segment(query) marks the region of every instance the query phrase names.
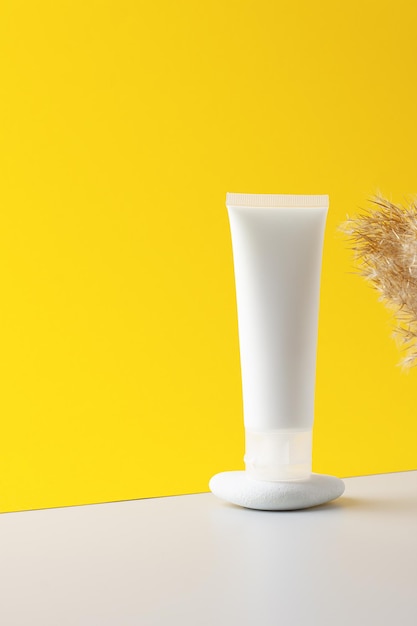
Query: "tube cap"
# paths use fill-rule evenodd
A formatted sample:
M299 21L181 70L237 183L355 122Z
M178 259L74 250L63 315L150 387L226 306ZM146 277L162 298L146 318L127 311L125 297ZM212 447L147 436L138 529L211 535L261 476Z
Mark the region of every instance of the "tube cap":
M244 459L247 473L256 480L272 481L303 480L311 476L312 466L312 430L285 429L272 431L261 432L246 430L246 447Z

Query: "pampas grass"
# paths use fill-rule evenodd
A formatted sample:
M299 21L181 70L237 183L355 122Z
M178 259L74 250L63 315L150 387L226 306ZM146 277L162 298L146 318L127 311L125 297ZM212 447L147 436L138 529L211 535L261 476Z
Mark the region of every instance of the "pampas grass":
M394 336L398 339L404 351L405 355L400 364L405 367L417 366L417 199L404 206L397 205L378 195L370 200L371 206L353 218L349 218L340 228L348 236L360 273L380 294L380 300L394 312L395 320Z

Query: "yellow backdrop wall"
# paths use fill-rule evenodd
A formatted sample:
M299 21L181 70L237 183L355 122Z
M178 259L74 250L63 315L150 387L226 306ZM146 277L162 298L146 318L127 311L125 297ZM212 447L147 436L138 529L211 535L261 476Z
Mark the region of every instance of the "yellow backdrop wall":
M346 2L294 0L156 0L152 3L132 0L3 0L0 5L0 208L1 335L0 382L0 510L5 511L204 491L212 473L243 467L243 431L236 312L229 227L224 203L226 191L270 193L330 193L331 203L324 250L314 445L314 470L346 476L417 468L416 371L407 375L395 366L400 356L390 336L391 319L370 288L351 272L351 255L336 226L379 190L396 200L416 191L417 5L410 0L353 0Z

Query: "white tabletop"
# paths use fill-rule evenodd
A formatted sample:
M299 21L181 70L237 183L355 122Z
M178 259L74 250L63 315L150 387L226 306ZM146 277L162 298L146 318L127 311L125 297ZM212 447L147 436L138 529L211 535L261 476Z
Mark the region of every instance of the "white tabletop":
M243 509L223 503L210 494L202 494L0 515L0 623L5 626L166 626L178 625L185 626L303 626L417 626L417 471L347 479L345 496L329 505L299 512L262 512Z

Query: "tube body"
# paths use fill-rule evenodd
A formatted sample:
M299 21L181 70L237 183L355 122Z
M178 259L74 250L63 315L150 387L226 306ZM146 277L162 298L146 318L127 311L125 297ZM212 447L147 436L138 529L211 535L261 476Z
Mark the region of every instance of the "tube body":
M253 477L262 480L286 480L307 478L311 472L311 438L314 416L314 401L320 282L323 242L328 206L328 196L306 196L239 194L227 194L227 205L231 231L235 276L246 443L245 459L246 469Z

